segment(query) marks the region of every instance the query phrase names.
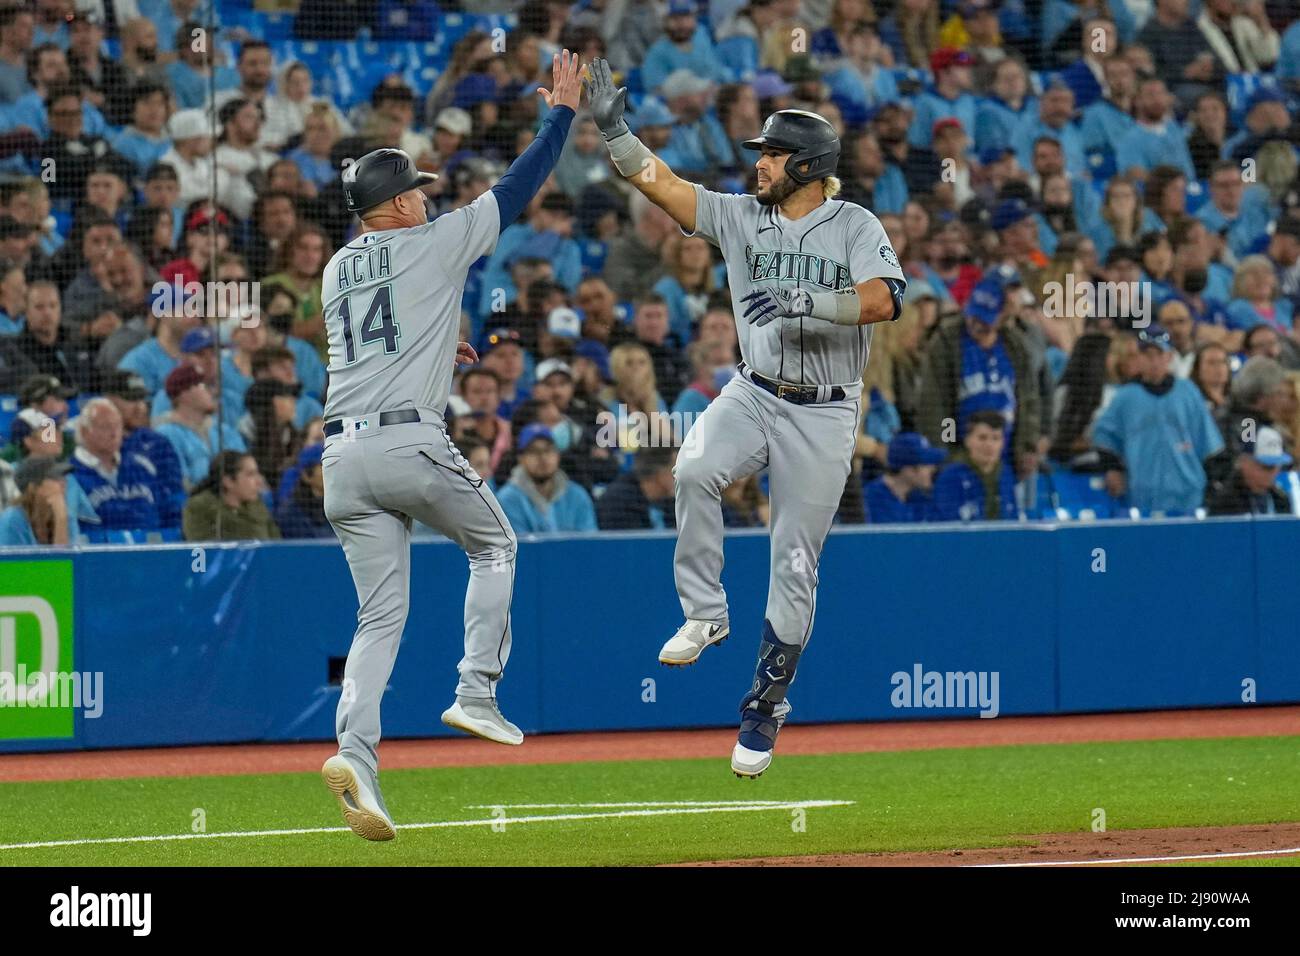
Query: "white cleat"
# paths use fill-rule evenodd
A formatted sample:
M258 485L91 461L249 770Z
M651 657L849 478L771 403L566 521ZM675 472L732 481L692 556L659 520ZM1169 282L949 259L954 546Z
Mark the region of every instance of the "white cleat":
M494 699L475 699L458 697L455 703L442 714L441 720L446 725L493 742L515 746L522 744L524 736L520 729L505 718Z
M723 643L729 634L729 626L698 620L687 620L671 639L661 648L659 660L662 664L676 666L693 664L707 646Z
M731 768L737 777L757 778L771 765L774 750L752 750L738 742L733 749ZM788 700L776 704L771 718L775 721L774 734L779 732L792 708ZM760 735L752 735L758 739L762 739Z
M772 751L759 751L751 750L738 743L734 747L731 762L731 768L738 777L744 777L757 778L768 768L772 761Z
M377 788L372 790L363 773L359 773L343 755L339 754L329 758L322 767L322 776L328 788L337 798L346 823L358 836L371 841L386 841L394 839L396 835L395 825L387 812Z

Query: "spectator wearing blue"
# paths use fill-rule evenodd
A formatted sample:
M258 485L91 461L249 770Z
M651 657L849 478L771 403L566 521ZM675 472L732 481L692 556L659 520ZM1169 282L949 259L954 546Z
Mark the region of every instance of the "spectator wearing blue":
M215 420L217 404L200 370L192 364L182 364L170 373L166 381L166 392L173 405L171 412L155 429L171 442L181 462L183 480L187 489L193 488L208 476L213 457L222 449L247 452L247 444L238 431L230 425Z
M649 447L640 449L634 457L631 469L623 472L608 486L597 502L596 508L598 525L601 530L659 530L675 528L675 484L673 470L676 453L674 449L665 447Z
M1074 123L1074 97L1070 88L1058 80L1051 83L1039 99L1037 112L1025 115L1015 129L1012 144L1018 151L1018 160L1025 169L1034 169L1034 148L1040 138L1049 137L1059 142L1064 155L1066 170L1073 178L1086 179L1089 169L1082 134Z
M279 527L282 538L289 539L335 538L335 533L325 514L323 498L324 490L322 461L323 445L317 444L305 447L298 456L295 468L286 472L286 479L292 475L292 481L281 497L274 515L275 524Z
M879 215L890 214L901 215L909 200L909 190L903 173L895 164L886 163L884 153L876 136L868 130L861 130L849 137L841 173L843 184L841 199L859 204Z
M1070 178L1076 223L1079 229L1090 232L1099 219L1101 201L1097 191L1085 177L1069 172L1063 145L1055 136L1043 135L1031 145L1033 162L1029 179L1030 186L1036 191L1041 191L1042 184L1050 175L1067 174Z
M1256 157L1260 149L1266 142L1276 139L1286 139L1291 122L1284 97L1275 89L1261 86L1251 96L1247 104L1242 128L1223 143L1222 157L1240 162L1245 159Z
M122 448L123 454L138 454L147 459L153 466L156 473L156 498L164 526L178 526L186 500L186 494L180 459L170 441L150 427L149 394L142 379L131 373L118 370L104 372L101 387L102 395L112 402L122 418L124 437Z
M1142 234L1139 238L1137 246L1142 270L1142 280L1146 285L1152 305L1157 308L1176 296L1177 292L1171 280L1174 263L1172 247L1166 233L1159 231L1150 231Z
M41 139L49 139L51 132L47 107L53 107L53 93L65 90L72 78L65 52L52 44L39 44L30 52L28 60L33 88L5 111L8 127L25 126L35 132ZM82 119L81 134L91 138L102 138L111 132L103 115L94 105L79 96Z
M146 81L136 85L131 89L132 107L132 122L108 140L114 151L133 163L138 173L142 176L171 148L171 142L166 133L166 123L168 116L167 92L161 85Z
M582 486L570 480L560 467L560 453L550 430L545 424L535 423L524 427L518 439L518 463L511 472L510 479L496 494L512 528L518 533L586 532L598 530L592 498Z
M734 145L728 138L725 130L710 108L713 91L712 82L687 70L677 70L669 76L659 88L659 93L676 120L671 133L669 153L674 171L700 174L713 173L734 168L738 163Z
M692 370L692 379L678 395L672 406L672 414L681 416L684 435L696 419L720 393L721 389L733 376L735 368L734 353L729 354L724 341L714 339L693 341L687 349L687 354Z
M1037 447L1041 429L1041 398L1029 346L1013 324L1002 321L1012 310L1003 281L996 274L984 277L973 289L961 320L942 322L930 338L922 366L920 395L917 401L918 430L933 443L941 446L954 438L964 440L974 415L981 412L997 412L1007 431L1008 455L1013 455L1022 477L1031 474L1037 465Z
M676 348L681 348L695 337L695 329L706 311L709 298L716 289L726 286L725 270L720 278L712 254L712 246L702 237L698 236L680 237L665 250L664 256L667 274L655 284L652 290L663 298L669 310L670 333L676 340Z
M100 521L102 531L143 531L175 527L165 521L158 497L158 471L150 460L137 452L123 452L123 421L115 406L108 399L99 398L90 400L81 411L76 424L77 447L72 458L72 475L85 492Z
M51 418L34 408L29 407L21 410L12 424L10 434L17 463L34 459L66 460L65 435ZM69 478L65 484L65 501L70 541L76 543L81 542L81 523L85 522L92 526L97 525L98 518L84 491L74 478ZM0 470L8 466L0 462ZM0 498L5 497L0 490Z
M1211 233L1223 235L1232 254L1239 258L1248 255L1267 234L1271 217L1267 190L1264 186L1253 185L1248 188L1243 178L1245 170L1233 160L1224 160L1214 165L1209 181L1209 199L1194 214Z
M194 31L204 29L198 22L187 22L177 27L173 37L176 59L164 66L164 73L178 110L203 108L208 99L211 85L218 94L239 87L239 76L237 71L229 65L220 65L210 70L207 63L209 56L205 46L193 43ZM335 168L335 179L338 174Z
M1113 161L1117 157L1120 143L1137 126L1133 115L1134 101L1137 91L1137 74L1131 62L1123 56L1112 56L1103 61L1106 85L1105 94L1082 109L1079 125L1084 147L1090 153L1108 154Z
M1191 514L1203 504L1207 481L1204 460L1223 449L1223 440L1198 388L1188 379L1177 378L1169 372L1174 354L1168 333L1154 323L1139 332L1139 379L1121 386L1094 426L1093 442L1105 454L1107 487L1117 498L1127 493L1130 505L1147 514Z
M1076 108L1084 110L1101 99L1108 86L1105 66L1109 60L1120 59L1118 55L1120 48L1115 23L1104 16L1093 16L1083 21L1080 37L1080 57L1060 72L1060 77L1073 90Z
M184 290L179 286L168 286L155 292L151 308L158 322L154 336L129 351L117 365L120 369L140 375L152 396L162 390L167 376L180 362L182 341L187 333L198 326L200 319L195 315L186 315Z
M12 5L0 10L0 108L15 102L31 89L28 77L26 54L32 48L34 29L34 19L30 9L22 6Z
M932 193L936 182L942 181L942 166L939 159L929 147L914 147L909 143L908 132L910 123L908 110L901 103L884 103L870 114L870 125L879 142L887 163L896 167L902 174L910 194L917 195L928 195Z
M1293 89L1300 88L1300 20L1296 20L1283 34L1281 40L1281 54L1278 59L1276 73L1278 79Z
M657 90L672 73L679 70L686 70L698 77L717 82L728 80L721 62L717 57L708 30L698 23L695 0L669 0L663 35L649 47L641 64L642 84L648 90Z
M218 362L221 362L223 373L228 370L234 373L227 382L223 374L221 382L221 419L228 426L236 426L244 413L244 395L252 382L230 364L228 355L219 359L217 337L210 327L202 326L187 332L181 344L181 364L190 364L198 369L202 378L214 395L218 384ZM172 411L172 401L165 388L153 397L150 413L152 419L160 420Z
M934 480L932 521L974 521L1015 520L1020 516L1015 496L1015 476L1004 455L1006 421L998 412L986 409L971 415L962 443L963 447L954 457L953 462L943 469Z
M975 62L973 57L965 51L952 48L941 48L931 53L930 66L934 81L933 87L917 96L914 102L914 113L908 136L909 142L913 147L930 147L933 124L946 117L956 117L967 131L975 129L977 101L970 91L972 87L972 68Z
M509 269L516 260L524 258L544 259L552 262L554 279L572 293L582 277L581 247L573 237L574 214L572 201L560 191L547 194L527 221L513 224L503 232L484 270L479 308L480 314L486 316L515 301L517 292ZM504 302L496 302L497 296L504 296Z
M1227 306L1228 327L1234 330L1248 330L1262 324L1270 325L1280 336L1290 336L1294 321L1293 302L1277 293L1277 275L1272 262L1267 256L1257 254L1244 257L1238 264L1234 276L1232 289L1233 297Z
M976 148L982 153L996 149L1013 148L1016 144L1014 140L1017 127L1028 118L1037 114L1038 106L1036 98L1030 94L1028 75L1024 66L1018 59L1006 58L994 66L990 94L980 100L977 107L974 134Z
M867 521L874 524L897 523L913 523L927 520L932 503L930 496L937 468L946 458L945 452L932 446L923 436L914 432L900 432L889 442L887 454L887 472L867 484L864 490L864 500Z
M837 63L828 63L824 79L830 91L831 99L840 109L845 123L851 127L865 123L872 108L885 102L896 102L901 95L894 73L880 63L885 48L874 27L860 20L851 28L846 55ZM817 59L816 40L814 36L813 59Z
M1116 150L1116 168L1119 173L1143 180L1149 171L1159 165L1173 166L1181 170L1190 180L1195 179L1195 168L1188 148L1186 132L1173 115L1174 100L1162 80L1157 77L1149 77L1140 81L1134 103L1136 123L1121 139Z
M54 458L31 457L22 462L14 471L14 482L20 497L14 504L0 512L0 547L37 546L42 545L65 546L73 542L66 492L71 466Z

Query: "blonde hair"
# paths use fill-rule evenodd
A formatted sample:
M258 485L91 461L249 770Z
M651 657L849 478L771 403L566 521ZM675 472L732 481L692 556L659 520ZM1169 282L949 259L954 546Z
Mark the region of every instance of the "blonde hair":
M822 180L823 197L827 200L833 199L842 191L842 182L838 177L831 175Z
M1266 272L1270 275L1274 275L1272 263L1266 256L1259 254L1253 254L1245 257L1240 260L1234 272L1231 291L1233 298L1243 298L1245 293L1244 284L1246 276L1255 272Z

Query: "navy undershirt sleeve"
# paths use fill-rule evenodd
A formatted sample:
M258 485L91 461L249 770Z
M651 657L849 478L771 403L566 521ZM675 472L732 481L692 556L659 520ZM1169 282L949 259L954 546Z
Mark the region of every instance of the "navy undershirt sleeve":
M552 109L532 143L511 165L492 189L498 205L501 231L505 230L522 212L552 171L559 157L575 113L568 106L557 106Z

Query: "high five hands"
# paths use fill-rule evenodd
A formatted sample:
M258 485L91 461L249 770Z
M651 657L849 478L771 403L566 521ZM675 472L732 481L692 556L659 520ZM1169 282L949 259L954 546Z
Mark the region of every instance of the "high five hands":
M576 111L581 93L581 71L579 55L565 49L553 56L553 78L552 89L538 87L537 92L542 96L548 107L567 106Z

